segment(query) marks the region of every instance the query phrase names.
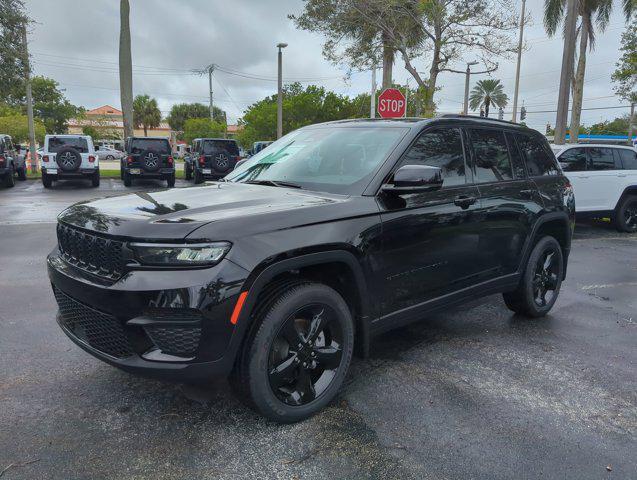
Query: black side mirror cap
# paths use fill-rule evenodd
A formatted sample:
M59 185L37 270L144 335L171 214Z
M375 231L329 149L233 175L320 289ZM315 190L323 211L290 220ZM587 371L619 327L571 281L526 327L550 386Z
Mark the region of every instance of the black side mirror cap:
M443 186L442 170L438 167L422 165L404 165L397 170L394 174L393 183L382 185L382 191L397 194L407 194L438 190Z

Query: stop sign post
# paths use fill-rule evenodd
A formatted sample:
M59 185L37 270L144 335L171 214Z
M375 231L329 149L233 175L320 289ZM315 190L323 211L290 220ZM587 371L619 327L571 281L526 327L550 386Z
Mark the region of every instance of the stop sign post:
M406 98L400 90L393 88L387 88L379 95L378 102L378 112L381 118L398 118L405 117L406 113Z

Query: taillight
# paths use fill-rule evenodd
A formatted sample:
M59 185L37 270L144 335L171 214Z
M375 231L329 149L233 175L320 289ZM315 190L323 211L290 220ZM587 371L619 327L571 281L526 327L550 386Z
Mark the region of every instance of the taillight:
M241 157L239 156L235 156L235 161L237 161L241 160Z
M42 161L44 162L48 162L49 160L49 156L47 155L43 155L42 157Z
M127 158L127 162L128 164L132 164L133 162L133 158L132 156L128 156Z
M91 163L95 162L95 157L93 156L89 156L88 159L89 162Z
M169 166L172 166L173 164L173 158L172 156L168 156L167 161Z
M1 155L0 156L0 167L4 167L5 159L5 157Z
M199 162L201 166L204 166L205 164L205 156L203 155L202 154L199 158Z

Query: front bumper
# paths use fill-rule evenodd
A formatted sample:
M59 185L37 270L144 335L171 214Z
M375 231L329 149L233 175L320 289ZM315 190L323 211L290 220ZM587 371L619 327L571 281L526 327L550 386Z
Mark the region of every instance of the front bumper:
M231 371L241 340L240 335L230 321L233 309L248 272L228 260L224 260L214 267L196 270L137 270L129 272L114 283L96 277L69 264L59 256L56 248L47 258L48 273L59 308L57 320L66 335L88 353L114 366L130 372L161 379L183 382L205 381L216 376L225 376Z

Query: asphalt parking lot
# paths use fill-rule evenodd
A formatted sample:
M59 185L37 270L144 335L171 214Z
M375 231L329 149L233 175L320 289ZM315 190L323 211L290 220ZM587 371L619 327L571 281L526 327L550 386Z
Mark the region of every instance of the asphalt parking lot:
M347 383L336 403L315 417L295 425L283 426L267 422L234 398L222 380L203 387L168 384L125 374L87 355L66 338L55 323L55 303L46 275L44 257L55 245L55 215L64 207L80 200L128 191L118 180L104 180L98 190L80 182L65 182L45 191L39 182L20 182L12 190L0 189L0 459L1 479L77 479L100 478L133 479L235 478L510 479L637 479L637 235L619 234L602 221L578 225L567 278L556 306L549 317L534 321L511 315L498 295L429 318L376 339L369 360L355 359ZM164 187L159 181L134 186L133 191Z

